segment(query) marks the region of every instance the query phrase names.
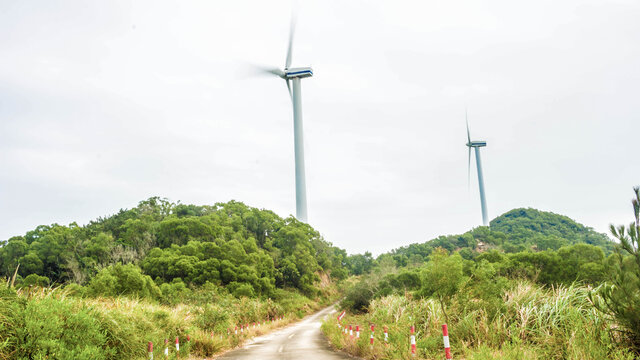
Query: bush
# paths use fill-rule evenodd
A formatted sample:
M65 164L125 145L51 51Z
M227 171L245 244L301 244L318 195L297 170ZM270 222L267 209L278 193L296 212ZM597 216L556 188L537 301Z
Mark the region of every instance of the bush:
M131 264L126 265L115 265L102 270L92 279L87 288L89 294L95 296L108 296L112 297L122 295L126 295L143 298L156 299L161 298L161 291L148 275L143 275L139 267Z
M188 288L180 278L176 278L170 283L165 283L160 286L161 298L164 303L174 305L184 301L184 300L192 295L192 291Z
M22 282L21 281L20 287L24 288L25 287L34 286L45 287L49 286L50 281L49 278L35 274L31 274L27 276L26 276Z

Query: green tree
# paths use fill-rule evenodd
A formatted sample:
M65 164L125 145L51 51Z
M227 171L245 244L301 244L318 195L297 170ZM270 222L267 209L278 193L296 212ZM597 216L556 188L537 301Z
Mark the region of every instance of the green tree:
M624 326L624 332L635 348L640 351L640 230L640 187L634 187L635 197L632 201L635 220L626 229L624 225L610 227L611 233L621 242L616 248L611 274L610 283L602 288L600 292L604 302L598 306L600 310L613 315L620 325Z
M463 258L458 254L448 255L446 249L438 248L429 256L430 260L427 264L423 272L422 281L421 295L426 296L434 297L439 301L442 310L448 323L448 316L444 306L449 303L453 295L455 295L462 285L464 280L463 269Z

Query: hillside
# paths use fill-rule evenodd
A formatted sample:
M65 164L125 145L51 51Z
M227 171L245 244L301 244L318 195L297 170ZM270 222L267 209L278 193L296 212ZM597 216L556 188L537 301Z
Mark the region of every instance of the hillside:
M512 210L492 220L489 227L479 227L459 235L453 235L441 236L423 243L416 243L396 249L380 256L393 256L397 266L403 266L422 263L435 248L441 247L449 251L460 251L463 257L470 258L476 254L491 250L495 250L506 253L533 252L548 250L558 250L565 246L579 244L586 244L598 247L607 255L613 251L614 244L606 235L596 232L592 229L576 222L565 216L533 209L521 209Z
M510 211L496 218L490 222L490 230L505 233L509 243L515 245L523 244L536 247L543 250L547 248L557 249L565 245L582 243L594 245L602 248L605 252L610 253L613 249L613 244L605 234L597 233L592 229L576 222L568 217L550 212L541 211L534 209L519 208Z
M326 241L312 227L291 217L283 219L271 211L250 207L235 201L207 206L186 205L155 197L141 202L134 208L121 210L116 214L98 219L85 226L71 225L42 225L24 235L10 238L0 249L0 277L11 277L18 268L17 285L77 284L87 286L83 291L93 295L130 295L155 299L170 303L182 293L206 284L217 286L238 297L273 296L276 289L293 288L308 296L315 296L321 276L341 279L347 276L347 253Z
M340 305L347 312L343 318L328 320L322 328L334 346L360 358L371 359L393 359L408 358L408 337L414 334L416 341L416 359L433 359L443 355L443 342L454 354L454 358L477 359L598 359L627 360L636 359L631 332L620 332L621 325L632 323L619 316L614 319L609 313L599 311L607 299L622 299L620 307L632 321L638 318L628 294L638 294L633 284L621 291L625 283L632 284L638 273L628 270L638 257L612 254L614 244L605 236L562 215L530 209L514 209L494 219L488 227L478 227L460 235L441 236L423 243L412 244L368 260L362 268L367 270L346 293ZM385 341L379 340L372 346L368 340L376 335L365 327L361 338L346 336L341 329L375 323L375 334L384 329ZM622 274L614 287L608 283L614 273ZM446 341L442 336L443 324L447 324L448 333ZM629 246L627 252L631 254L636 247ZM578 334L574 329L589 329Z

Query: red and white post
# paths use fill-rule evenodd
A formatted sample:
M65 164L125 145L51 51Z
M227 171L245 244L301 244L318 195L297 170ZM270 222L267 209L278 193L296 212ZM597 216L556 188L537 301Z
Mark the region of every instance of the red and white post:
M410 329L411 337L410 335L411 350L411 354L414 358L416 355L416 346L415 331L415 327L412 325Z
M374 328L374 324L371 324L370 329L371 329L370 340L370 345L373 349L374 341L374 332L375 334Z
M150 360L153 360L153 344L150 340L148 343L148 355Z
M345 316L346 312L347 311L343 311L337 318L337 325L340 329L342 327L341 322L342 318Z
M360 332L359 325L356 325L356 338L359 339L360 337Z
M388 345L388 327L386 326L384 326L384 340L386 345Z
M165 339L164 341L165 347L164 351L165 359L168 359L169 354L168 345L168 339Z
M176 357L179 357L179 350L180 346L179 343L179 339L177 336L175 340L176 353Z
M445 353L446 359L452 359L452 357L450 347L447 324L443 324L442 327L443 334L443 338Z
M352 339L353 337L353 332L352 325L349 325L349 334Z

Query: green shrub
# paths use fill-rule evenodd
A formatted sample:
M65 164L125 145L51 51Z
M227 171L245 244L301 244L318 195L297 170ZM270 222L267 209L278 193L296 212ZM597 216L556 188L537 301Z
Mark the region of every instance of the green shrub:
M49 278L35 274L31 274L27 276L22 281L20 285L20 287L25 287L34 286L45 287L49 286L50 281Z
M112 297L122 295L128 295L142 298L157 299L161 297L161 291L149 276L142 274L140 268L132 264L124 265L119 264L106 268L101 271L92 279L87 288L89 294L95 296L108 296Z

